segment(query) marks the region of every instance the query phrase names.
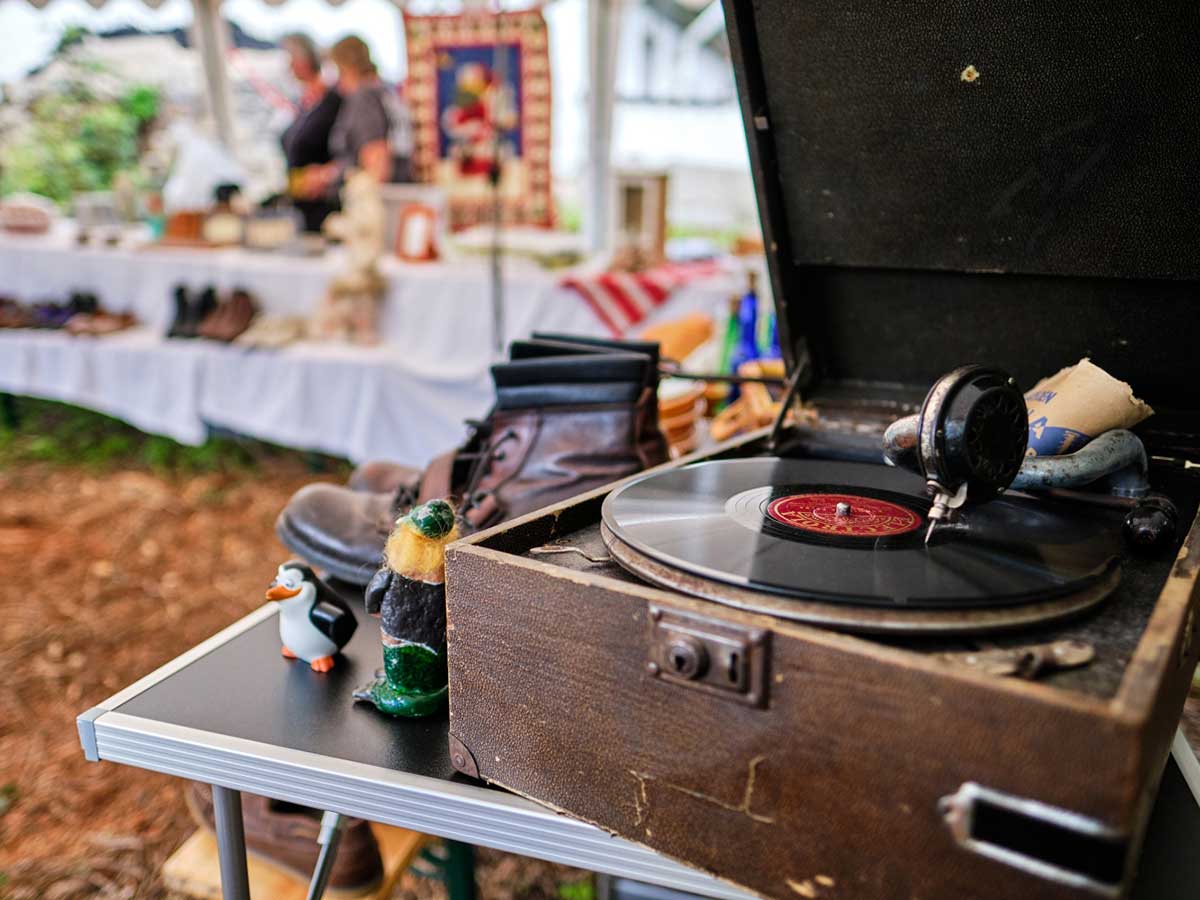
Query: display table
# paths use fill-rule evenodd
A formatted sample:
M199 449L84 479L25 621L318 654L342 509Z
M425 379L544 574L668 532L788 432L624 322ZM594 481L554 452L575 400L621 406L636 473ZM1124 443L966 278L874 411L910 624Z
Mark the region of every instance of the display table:
M100 247L75 244L73 223L61 221L50 235L25 236L0 233L0 294L28 302L65 299L73 291L92 291L110 312L132 312L155 333L165 333L173 315L173 289L180 283L195 291L212 284L221 293L240 287L249 291L267 314L309 316L315 310L331 278L343 268L342 249L333 247L320 257L291 256L237 248L199 249L180 247ZM483 254L422 263L406 263L388 255L380 263L389 286L381 313L380 333L384 342L418 363L430 362L461 372L463 360L488 355L492 348L489 261ZM566 271L549 271L522 257L504 258L505 341L521 337L536 329L607 335L607 328L581 295L561 286ZM696 308L696 299L706 298L705 311L724 313L729 295L743 286L734 278L722 278L683 287L666 305L682 314Z
M280 658L276 603L268 603L222 632L78 717L79 734L86 757L149 769L214 785L226 898L240 900L246 862L237 792L243 791L453 839L713 897L743 900L752 895L637 845L503 791L490 788L454 772L448 758L446 717L395 721L350 701L352 689L368 681L380 663L378 636L371 620L360 613L360 627L334 671L324 675ZM1200 765L1181 735L1177 736L1149 831L1134 900L1177 900L1200 883L1200 858L1192 850L1200 839Z
M107 310L135 312L144 327L104 338L78 338L59 332L0 329L0 392L48 398L92 408L187 444L202 443L211 425L286 446L343 456L357 462L378 457L418 466L461 441L464 418L484 416L492 399L487 367L495 360L487 264L483 258L409 265L389 258L384 267L390 284L381 319L382 344L367 348L335 343L303 342L275 351L253 350L201 340L168 340L162 337L170 323L173 285L248 287L268 314L311 315L338 263L337 252L318 259L284 257L241 250L78 248L60 232L42 237L0 236L0 292L27 302L66 298L73 290L93 290ZM560 285L561 276L516 259L504 263L505 344L537 330L606 337L607 328L581 296ZM646 325L698 311L721 317L737 284L732 274L683 285L647 318Z
M388 346L361 348L334 343L302 342L277 351L260 351L206 341L165 339L142 328L102 338L73 337L64 332L0 329L0 391L61 401L107 413L141 429L189 444L203 443L211 425L278 444L360 460L380 457L419 466L435 453L459 443L464 433L462 419L485 413L492 397L484 358L479 372L445 373L440 368L414 366Z

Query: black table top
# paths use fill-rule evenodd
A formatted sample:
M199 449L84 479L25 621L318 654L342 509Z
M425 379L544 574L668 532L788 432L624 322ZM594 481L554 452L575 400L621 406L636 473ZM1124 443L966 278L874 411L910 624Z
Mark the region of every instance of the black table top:
M395 719L379 713L369 704L354 703L351 692L370 681L382 662L378 625L358 604L355 610L360 625L331 673L316 673L303 661L282 659L276 615L264 620L119 706L120 713L224 735L440 779L458 777L450 762L447 742L448 722L446 713L424 719Z

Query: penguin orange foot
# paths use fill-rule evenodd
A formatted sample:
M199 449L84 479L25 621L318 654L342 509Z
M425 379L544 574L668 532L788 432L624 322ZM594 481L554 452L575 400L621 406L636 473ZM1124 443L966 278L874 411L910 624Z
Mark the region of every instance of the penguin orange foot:
M334 659L331 655L312 660L310 664L314 671L323 673L332 670L334 666Z
M284 658L289 659L295 659L298 657L286 646L281 646L281 654Z

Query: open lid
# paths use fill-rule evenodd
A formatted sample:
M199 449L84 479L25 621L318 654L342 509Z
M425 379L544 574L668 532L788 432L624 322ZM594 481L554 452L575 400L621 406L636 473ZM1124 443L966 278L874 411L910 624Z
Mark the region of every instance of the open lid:
M940 374L965 363L995 364L1012 371L1025 387L1086 355L1131 386L1160 412L1200 410L1200 291L1200 194L1196 155L1200 142L1200 82L1193 73L1200 50L1200 4L1036 4L1011 0L880 3L875 0L806 0L802 3L723 0L787 363L793 368L804 349L812 356L817 389L848 382L868 396L896 384L926 389Z

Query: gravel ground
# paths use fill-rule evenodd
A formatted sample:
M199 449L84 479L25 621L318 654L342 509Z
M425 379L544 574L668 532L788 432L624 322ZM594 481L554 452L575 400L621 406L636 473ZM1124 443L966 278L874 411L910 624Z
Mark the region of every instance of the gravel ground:
M0 896L6 900L169 897L157 874L162 863L195 827L186 813L178 780L122 766L84 763L73 721L77 714L258 606L276 559L287 558L271 527L277 512L293 491L313 478L297 459L273 460L269 469L180 477L133 468L100 472L38 463L11 465L0 471L0 767ZM481 850L478 872L482 897L557 897L568 884L588 895L584 873L504 854ZM409 875L396 897L443 897L441 885Z

